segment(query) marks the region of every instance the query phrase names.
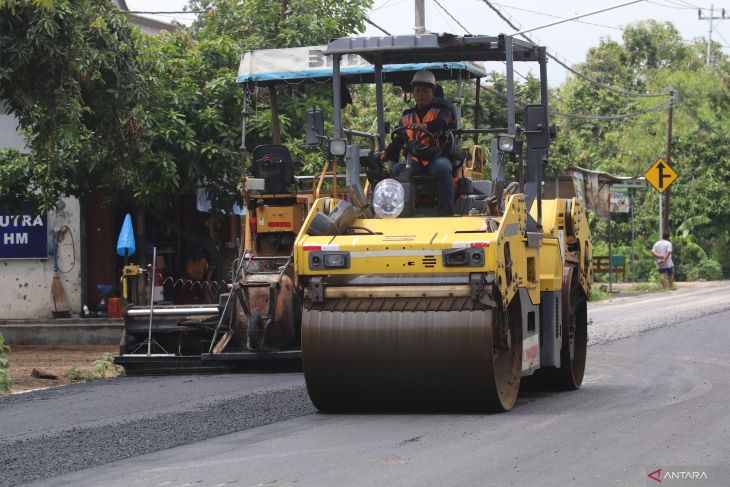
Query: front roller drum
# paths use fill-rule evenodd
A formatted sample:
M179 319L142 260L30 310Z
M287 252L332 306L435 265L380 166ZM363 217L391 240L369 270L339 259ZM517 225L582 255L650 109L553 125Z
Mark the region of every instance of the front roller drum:
M499 315L490 309L451 311L328 311L304 308L302 325L302 358L305 378L310 397L317 408L324 411L337 410L466 409L505 411L513 408L520 384L522 351L521 326L510 325L509 315L500 322L511 329L507 339L495 340L495 316Z

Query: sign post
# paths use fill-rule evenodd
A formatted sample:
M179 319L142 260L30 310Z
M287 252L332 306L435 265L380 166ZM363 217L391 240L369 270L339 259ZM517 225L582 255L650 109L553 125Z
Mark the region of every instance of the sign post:
M663 194L677 178L677 174L670 165L660 158L648 169L644 175L645 179L659 192L659 239L661 239L664 230L663 225L665 218L663 204Z

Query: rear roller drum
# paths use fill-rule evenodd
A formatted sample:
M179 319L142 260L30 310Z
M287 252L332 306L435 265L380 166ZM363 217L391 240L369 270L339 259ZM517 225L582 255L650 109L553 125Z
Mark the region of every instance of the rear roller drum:
M561 357L561 368L545 370L549 384L560 390L575 390L581 387L584 375L587 349L587 299L581 286L579 277L572 266L566 266L563 273L563 288L562 292L563 314Z
M579 389L583 382L587 350L587 300L579 279L575 272L570 272L570 283L568 287L570 296L567 305L563 308L569 308L569 319L564 321L565 325L564 330L563 349L561 353L561 362L570 366L565 369L564 387L569 390Z

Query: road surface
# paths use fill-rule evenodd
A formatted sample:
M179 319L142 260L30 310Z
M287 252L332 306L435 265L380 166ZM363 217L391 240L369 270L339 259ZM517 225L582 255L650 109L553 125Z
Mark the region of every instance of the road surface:
M298 373L159 378L133 378L67 387L0 399L0 464L5 465L0 481L4 485L37 479L37 485L241 485L245 486L406 485L651 485L647 474L658 468L704 472L709 478L701 485L727 485L730 427L730 369L728 324L730 320L730 284L722 284L622 299L589 306L591 340L585 384L581 391L558 393L532 388L523 389L513 412L493 415L470 414L328 415L314 412Z

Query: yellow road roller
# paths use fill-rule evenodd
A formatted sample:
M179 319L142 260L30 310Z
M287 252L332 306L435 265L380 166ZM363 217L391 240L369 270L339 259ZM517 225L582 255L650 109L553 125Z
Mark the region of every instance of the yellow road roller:
M543 169L555 131L548 118L546 48L506 36L460 36L427 34L411 36L332 39L324 52L332 58L334 98L334 135L326 137L315 113L310 118L311 139L328 139L330 155L346 167L348 198L318 199L308 214L294 244L294 282L303 298L301 333L302 362L308 392L316 407L323 411L443 409L508 411L515 405L522 377L531 375L560 389L578 389L582 383L586 359L587 325L586 303L591 281L591 238L583 207L576 199L542 199ZM368 192L361 183L361 149L352 139L343 137L339 64L354 53L374 65L378 136L381 149L387 140L383 101L383 75L391 65L464 61L505 63L507 116L502 127L460 129L458 121L443 134L433 134L421 126L396 127L390 135L403 143L401 171L368 168ZM436 180L416 169L425 139L448 138L454 189L453 214L442 215ZM540 102L519 107L514 95L513 66L517 63L538 62L541 82ZM473 165L489 163L471 160L457 149L467 135L482 143L472 156L489 155L492 177L479 180ZM506 174L520 174L520 181L508 182Z

